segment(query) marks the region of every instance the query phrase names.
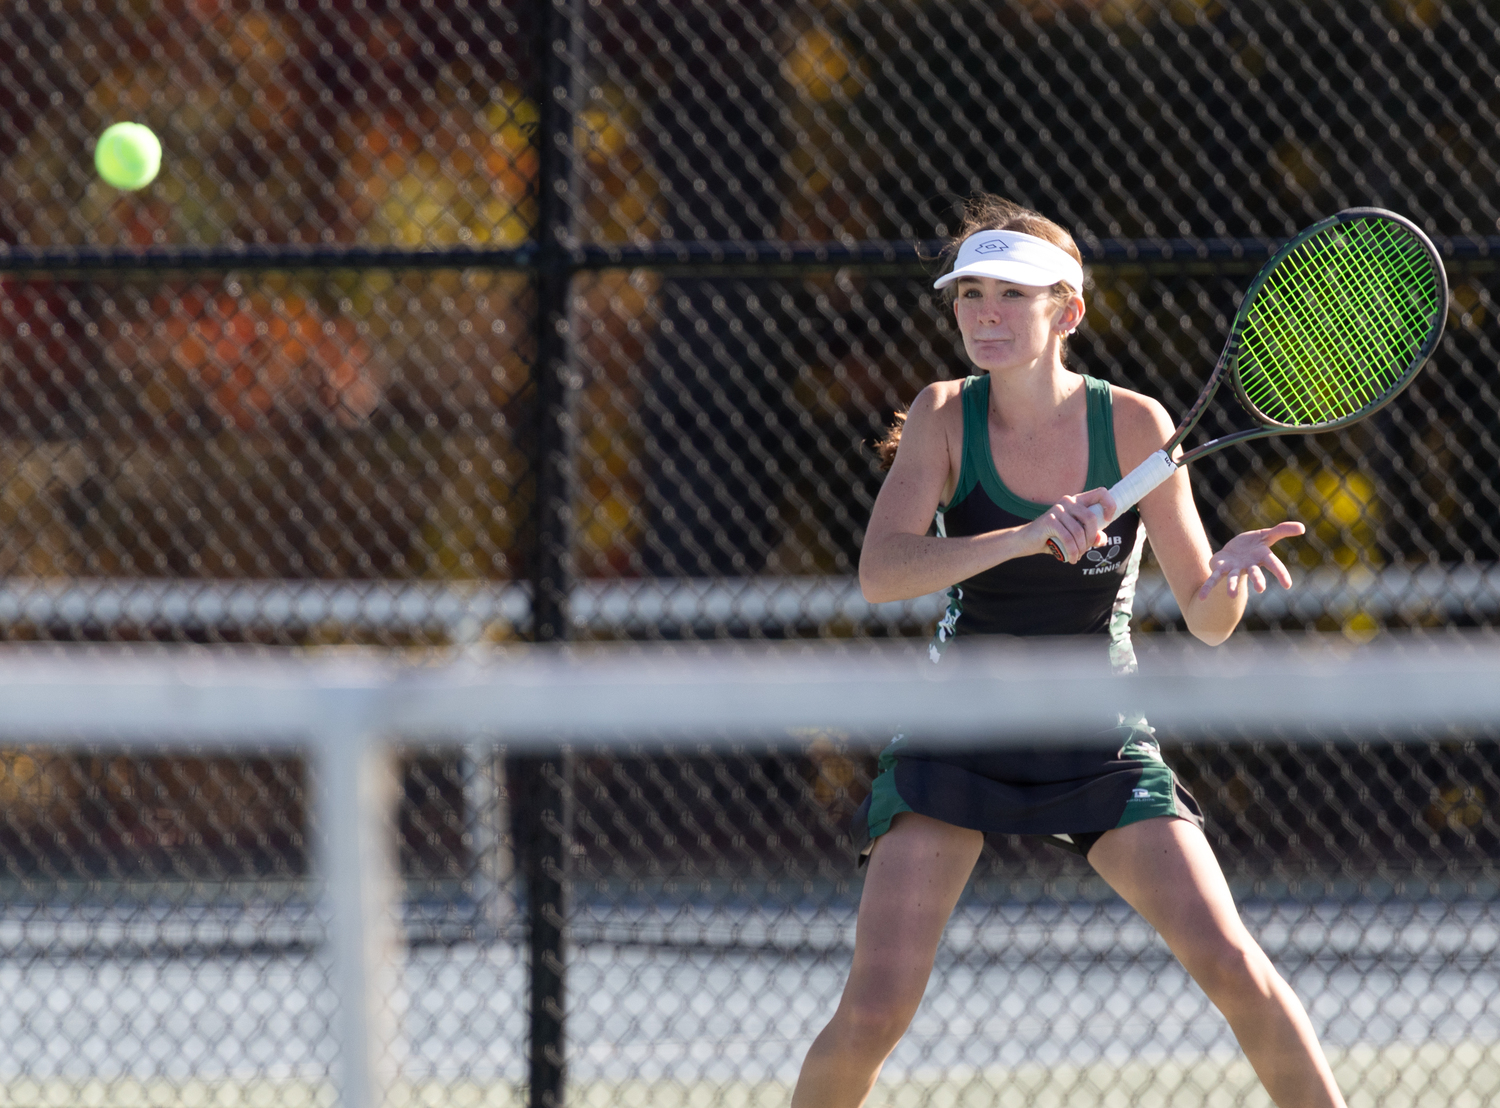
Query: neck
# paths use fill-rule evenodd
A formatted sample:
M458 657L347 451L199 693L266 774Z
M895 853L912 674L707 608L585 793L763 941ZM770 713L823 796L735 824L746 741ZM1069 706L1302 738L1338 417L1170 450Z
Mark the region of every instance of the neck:
M1066 404L1082 386L1082 376L1065 368L1055 350L1050 348L1047 354L1032 366L1024 369L990 371L990 416L1003 426L1046 423L1063 415Z

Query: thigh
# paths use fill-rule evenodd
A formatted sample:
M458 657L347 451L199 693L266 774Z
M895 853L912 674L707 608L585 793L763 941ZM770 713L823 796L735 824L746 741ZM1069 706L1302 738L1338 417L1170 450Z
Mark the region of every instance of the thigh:
M1221 868L1200 828L1188 820L1160 816L1106 832L1088 853L1088 861L1113 889L1147 920L1186 964L1195 952L1221 947L1225 940L1236 946L1248 939Z
M916 1003L925 987L943 931L984 845L982 833L909 812L897 815L888 832L877 839L870 857L858 915L853 963L847 994L851 991L909 998L914 991Z

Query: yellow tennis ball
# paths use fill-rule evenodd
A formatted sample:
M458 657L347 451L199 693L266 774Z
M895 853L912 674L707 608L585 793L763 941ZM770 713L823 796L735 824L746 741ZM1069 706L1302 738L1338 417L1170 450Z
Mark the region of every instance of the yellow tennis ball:
M110 185L123 190L135 190L144 187L154 179L159 171L162 152L160 142L151 130L143 125L131 122L121 122L108 127L99 138L95 151L95 165L100 176Z

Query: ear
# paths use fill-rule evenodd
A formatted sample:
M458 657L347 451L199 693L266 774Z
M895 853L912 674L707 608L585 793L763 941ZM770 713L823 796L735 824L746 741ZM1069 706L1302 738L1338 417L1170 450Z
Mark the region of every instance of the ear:
M1081 295L1075 294L1063 305L1054 321L1054 328L1066 335L1071 335L1081 323L1085 310L1085 303Z

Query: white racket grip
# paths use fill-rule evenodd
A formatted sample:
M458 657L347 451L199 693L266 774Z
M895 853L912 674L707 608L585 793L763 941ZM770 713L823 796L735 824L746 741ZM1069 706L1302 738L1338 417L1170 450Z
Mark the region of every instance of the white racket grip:
M1114 519L1118 517L1169 478L1178 467L1164 449L1154 453L1108 490L1116 505Z
M1170 477L1178 467L1164 449L1154 453L1108 490L1116 505L1115 515L1111 519L1118 517ZM1096 520L1096 526L1102 529L1107 523L1101 508L1096 505L1090 505L1089 510ZM1067 560L1061 548L1054 539L1048 538L1046 546L1058 560Z

